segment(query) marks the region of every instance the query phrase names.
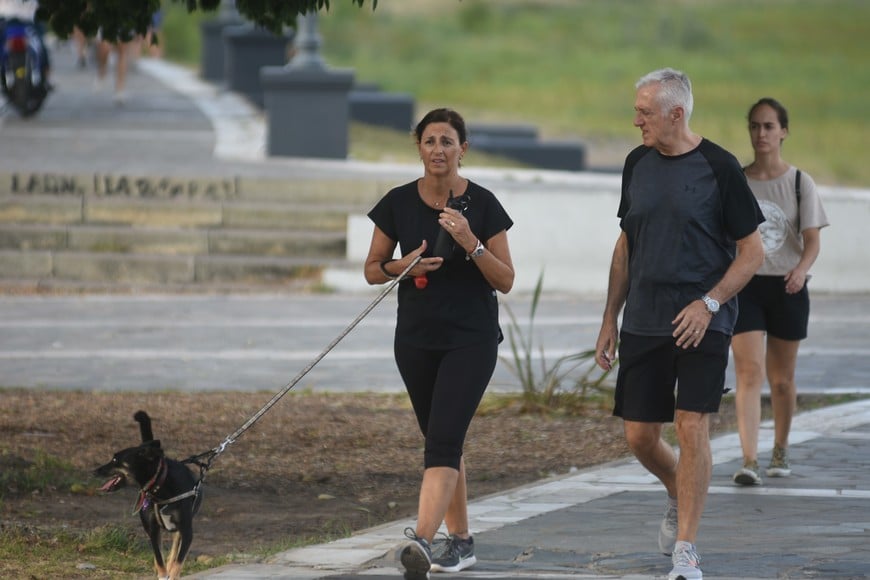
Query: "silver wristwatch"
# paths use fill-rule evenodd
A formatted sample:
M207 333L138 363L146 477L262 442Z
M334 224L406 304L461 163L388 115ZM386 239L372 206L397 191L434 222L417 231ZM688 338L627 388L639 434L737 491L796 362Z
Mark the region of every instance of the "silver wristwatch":
M477 244L474 250L467 255L473 259L480 257L484 254L485 248L479 238Z
M708 295L704 294L701 298L705 305L708 311L712 316L719 312L720 306L719 302Z

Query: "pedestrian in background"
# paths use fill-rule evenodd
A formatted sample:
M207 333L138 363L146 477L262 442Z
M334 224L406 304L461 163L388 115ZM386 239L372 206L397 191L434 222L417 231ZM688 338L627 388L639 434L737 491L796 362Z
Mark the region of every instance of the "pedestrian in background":
M368 284L382 284L398 277L419 255L422 259L398 285L398 307L394 346L395 360L413 406L418 425L425 438L423 479L420 490L416 528L405 529L408 541L398 552L407 579L426 578L430 571L456 572L476 563L468 515L466 475L463 450L466 433L494 371L500 335L497 292L509 293L515 279L506 231L514 224L492 192L458 174L462 158L469 147L464 119L453 110L441 108L428 112L415 128L415 137L424 172L423 177L390 190L368 214L375 224L364 271ZM433 552L433 539L443 522L447 525L448 539ZM397 244L403 257L392 260Z
M80 28L74 27L72 36L74 41L77 59L77 64L79 68L83 69L87 67L87 55L90 45L90 41Z
M163 18L163 13L162 9L158 9L152 16L151 23L143 40L148 56L155 58L162 58L163 54L162 33L161 31Z
M800 341L807 337L810 303L807 285L810 270L820 252L820 231L828 222L813 179L782 159L782 145L788 134L788 112L782 104L771 98L762 98L749 109L748 128L754 155L754 161L744 169L749 185L757 199L766 219L760 228L765 254L763 265L739 295L739 314L732 343L737 384L736 401L738 428L744 458L743 465L732 477L738 485L757 485L762 483L757 457L759 428L761 417L761 390L766 378L769 384L774 421L774 445L766 473L769 477L784 477L792 474L788 454L788 438L797 400L795 369Z
M101 90L105 83L112 55L114 54L114 62L115 76L113 100L118 106L126 103L128 96L126 89L126 83L129 66L129 60L131 56L131 52L141 45L135 36L129 41L110 41L103 39L100 32L97 39L96 51L97 75L96 88Z
M624 307L619 343L619 361L613 414L623 418L626 441L641 464L664 484L669 500L659 532L659 549L673 558L669 580L703 578L695 543L712 473L712 457L709 438L709 414L718 412L723 390L730 339L737 315L736 294L758 269L764 257L758 226L763 218L736 158L725 150L691 131L688 124L693 110L692 86L685 73L668 68L649 73L636 83L634 125L641 130L643 144L628 154L624 167L619 215L621 231L613 254L605 310L596 348L596 363L609 371L616 355L618 316ZM674 421L680 455L662 437L664 423Z

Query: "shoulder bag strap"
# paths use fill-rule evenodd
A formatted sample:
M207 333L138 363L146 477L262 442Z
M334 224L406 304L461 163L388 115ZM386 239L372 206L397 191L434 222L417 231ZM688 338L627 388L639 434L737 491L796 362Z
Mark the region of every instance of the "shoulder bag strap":
M800 209L801 193L800 188L801 174L801 170L797 168L796 172L795 185L795 191L797 202L797 228L799 234L800 232Z

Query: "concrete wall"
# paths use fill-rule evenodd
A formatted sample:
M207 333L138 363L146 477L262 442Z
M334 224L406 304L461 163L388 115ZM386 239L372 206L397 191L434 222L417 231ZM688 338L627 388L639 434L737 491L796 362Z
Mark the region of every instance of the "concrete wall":
M516 225L508 232L516 274L515 291L531 291L539 275L544 270L544 289L548 292L562 292L602 296L606 291L611 254L620 229L616 215L619 199L620 175L581 173L478 170L463 172L467 177L494 191L514 220ZM820 186L820 192L831 226L822 230L820 256L812 270L811 289L823 292L870 292L870 244L863 243L865 229L870 229L870 191ZM352 275L327 275L327 283L349 290L366 288L361 271L371 238L372 224L364 215L350 217L348 225L348 260L361 265Z

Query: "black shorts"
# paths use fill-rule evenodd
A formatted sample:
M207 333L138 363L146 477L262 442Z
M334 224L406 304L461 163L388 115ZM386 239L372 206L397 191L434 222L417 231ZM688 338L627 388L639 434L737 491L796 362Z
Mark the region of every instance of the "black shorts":
M730 335L708 330L698 347L684 349L675 345L676 340L672 337L634 335L622 332L620 338L618 371L613 414L626 420L663 423L674 421L674 409L703 413L717 413L721 401L729 355Z
M807 284L796 294L786 294L784 277L778 276L754 276L738 295L739 314L735 325L734 334L752 331L765 331L771 336L784 340L798 341L806 338L808 325L810 306Z

